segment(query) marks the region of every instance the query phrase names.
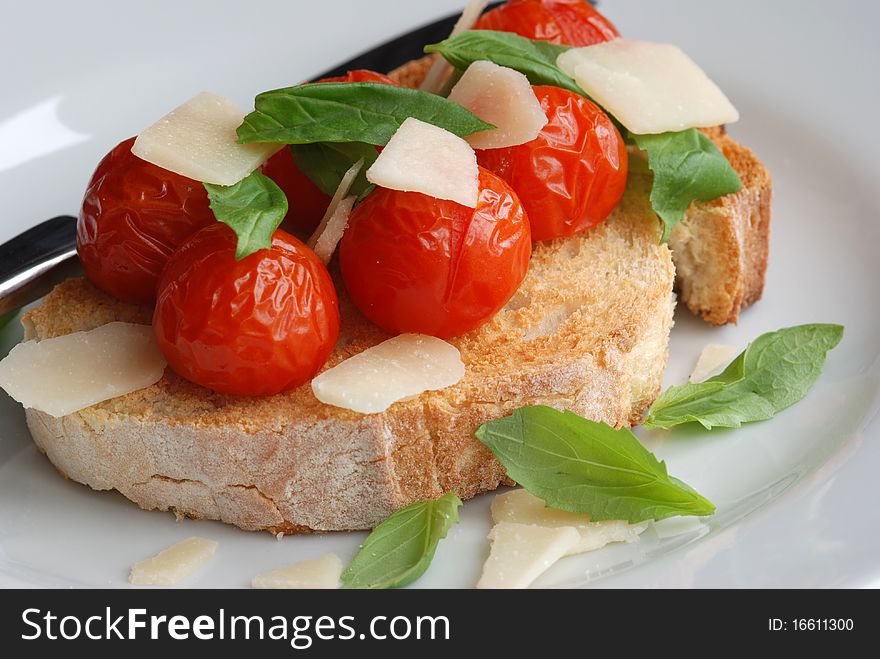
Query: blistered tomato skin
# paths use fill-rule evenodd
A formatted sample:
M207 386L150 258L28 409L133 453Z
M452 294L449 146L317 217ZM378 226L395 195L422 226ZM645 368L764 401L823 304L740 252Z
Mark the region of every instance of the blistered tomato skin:
M330 275L318 257L295 237L280 229L274 236L271 249L257 252L240 261L235 260L236 237L224 224L215 223L188 239L172 257L160 281L153 325L161 349L172 369L184 378L220 393L245 396L268 396L295 388L311 379L325 363L336 342L339 330L338 301Z
M572 92L551 86L535 86L534 90L548 118L548 123L534 141L518 146L477 152L478 163L501 177L517 192L530 219L533 240L538 241L573 235L599 224L614 210L625 191L628 168L628 157L624 141L607 115L592 102Z
M146 305L154 302L158 279L170 255L185 239L203 227L215 222L204 186L198 182L171 172L140 159L130 152L135 138L130 138L117 146L100 162L88 185L77 224L77 251L87 276L98 287L125 302Z
M330 197L322 191L300 170L289 148L285 148L274 155L264 164L262 172L276 183L284 191L289 203L289 210L283 225L286 230L305 236L311 234L318 226L330 203ZM323 79L317 82L368 82L397 85L392 79L382 74L367 70L355 70L349 72L344 76Z
M484 14L476 24L475 29L512 32L533 40L549 41L555 44L577 46L588 46L612 40L620 36L614 25L584 0L511 0L505 4Z
M479 202L475 210L450 201L440 200L418 193L376 189L355 209L340 245L340 262L344 280L352 301L370 320L391 333L414 332L446 338L462 334L483 324L505 305L519 287L527 272L531 250L531 237L528 220L516 195L504 182L489 172L481 169Z

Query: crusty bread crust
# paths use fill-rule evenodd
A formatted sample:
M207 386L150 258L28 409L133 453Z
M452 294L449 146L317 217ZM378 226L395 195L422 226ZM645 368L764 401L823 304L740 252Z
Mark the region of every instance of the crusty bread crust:
M658 244L659 227L647 203L648 180L635 176L620 207L605 224L574 238L537 244L526 280L513 300L487 325L454 340L466 365L466 376L458 385L396 404L384 413L365 416L319 403L308 386L271 398L236 398L213 393L185 381L169 370L158 384L58 419L30 409L26 417L36 443L64 475L99 490L116 489L145 509L172 510L191 517L222 520L246 529L288 533L371 528L402 505L453 490L466 499L506 481L503 468L473 436L480 424L527 404L547 404L619 426L637 422L658 392L666 362L668 334L672 323L674 270L668 248ZM121 304L78 278L62 284L23 319L29 337L42 339L101 325L116 319L149 323L149 310ZM341 336L328 367L388 337L351 306L340 284Z
M731 139L722 128L704 131L724 153L742 179L743 188L739 193L725 196L710 202L695 203L688 210L684 220L673 231L670 242L676 267L680 297L690 310L714 325L736 323L741 311L759 300L763 293L769 253L772 192L772 181L768 171L752 151Z

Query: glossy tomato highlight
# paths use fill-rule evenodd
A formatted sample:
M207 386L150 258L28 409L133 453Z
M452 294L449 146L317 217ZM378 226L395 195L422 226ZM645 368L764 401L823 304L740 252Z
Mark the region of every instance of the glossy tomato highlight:
M522 145L477 152L479 164L502 178L516 191L530 219L532 238L537 241L573 235L596 225L605 219L617 205L625 191L628 168L628 156L623 138L606 114L596 105L578 94L553 86L535 86L534 91L549 121L535 140Z
M276 183L284 192L288 200L289 208L284 225L284 229L305 235L311 234L318 226L332 199L320 189L300 170L289 148L284 148L273 156L264 164L262 172ZM386 75L367 70L352 70L344 76L321 79L318 83L331 82L348 82L352 83L369 82L393 85L398 84Z
M159 277L170 255L187 238L200 229L215 222L204 186L200 183L149 163L131 153L133 137L119 144L102 159L88 184L77 224L77 251L87 276L98 287L125 302L145 305L154 302Z
M541 40L563 45L580 46L588 46L612 40L620 36L615 26L596 10L585 0L511 0L505 4L484 14L475 25L476 29L512 32L533 40Z
M518 198L508 185L490 172L481 169L478 207L474 209L419 193L376 188L354 211L340 245L340 263L345 284L353 302L368 318L390 333L414 332L445 338L462 334L486 322L507 303L519 287L527 272L531 250L529 223Z
M271 249L259 251L239 261L235 259L236 236L226 225L215 223L190 237L172 257L160 281L153 325L160 347L172 369L186 379L221 393L248 396L271 395L295 388L311 379L325 363L336 342L339 329L338 301L329 273L315 254L296 238L282 230L275 232Z

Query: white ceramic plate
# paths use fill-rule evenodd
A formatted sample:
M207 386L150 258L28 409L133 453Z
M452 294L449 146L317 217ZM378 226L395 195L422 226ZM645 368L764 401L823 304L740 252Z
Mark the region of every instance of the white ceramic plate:
M563 560L536 583L541 586L880 586L880 508L876 504L877 470L880 465L880 425L872 420L878 407L880 330L878 321L880 142L876 128L878 47L873 27L880 23L880 7L852 0L835 4L746 0L735 2L605 0L604 10L626 36L678 43L711 73L737 104L744 118L731 132L758 152L776 178L772 254L764 300L744 314L739 326L713 330L679 309L672 337L668 384L683 381L706 342L744 344L764 331L805 322L839 322L847 326L845 341L830 355L824 374L806 401L770 420L738 431L708 433L691 430L641 435L674 473L718 504L718 514L704 524L686 525L672 538L648 531L641 542ZM229 96L246 108L256 92L302 80L393 36L458 9L463 0L336 0L332 3L253 1L246 11L240 2L152 2L149 8L107 1L18 3L6 16L0 41L4 72L0 109L0 242L55 214L75 213L89 174L104 152L197 91L208 89ZM364 534L275 539L210 522L176 522L170 514L143 512L117 494L95 492L61 478L31 444L20 406L0 395L0 586L124 586L131 563L194 533L220 541L217 557L187 584L200 587L245 586L258 571L331 552L350 560ZM470 587L476 582L487 548L489 494L465 505L461 523L442 544L420 587ZM0 353L19 339L14 328L0 334Z

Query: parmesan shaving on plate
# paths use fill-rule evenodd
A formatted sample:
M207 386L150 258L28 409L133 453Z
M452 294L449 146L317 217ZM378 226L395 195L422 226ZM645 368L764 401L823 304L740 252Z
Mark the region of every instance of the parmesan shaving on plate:
M533 581L565 555L578 543L580 536L575 528L569 527L550 528L524 524L502 522L494 527L490 533L491 547L490 554L483 568L483 573L476 587L480 589L518 589L527 588Z
M464 138L476 149L493 149L520 145L533 141L547 124L548 119L526 76L519 72L487 61L478 61L469 66L451 92L448 98L468 109L481 119L494 125L495 129L474 134Z
M724 344L708 344L703 350L689 379L690 383L697 383L702 382L722 372L725 366L738 354L738 350L735 346Z
M312 389L317 399L324 403L366 414L383 412L396 402L432 390L438 390L454 385L463 378L465 371L458 349L440 339L425 335L403 334L372 347L344 361L316 377L312 382Z
M79 332L40 341L28 341L15 346L6 358L0 361L0 386L14 399L28 408L36 409L55 417L65 416L98 403L151 386L162 378L167 363L159 348L151 326L117 322L113 322L89 331Z
M566 555L573 555L598 550L610 543L621 542L631 543L639 540L639 536L648 526L647 522L632 525L623 520L615 520L592 522L589 516L548 508L544 501L524 489L520 489L497 495L492 501L491 510L493 520L496 524L505 522L534 525L548 528L571 527L576 529L580 536L579 541L567 551Z
M338 244L342 237L352 210L357 200L357 196L348 196L352 186L363 167L365 162L362 157L344 175L318 227L312 235L308 242L308 246L318 255L325 264L329 263Z
M367 179L373 184L390 189L408 192L417 192L440 199L451 200L470 208L476 208L479 195L479 171L475 152L465 140L441 128L414 118L408 118L403 123L366 174Z
M558 56L557 65L570 76L600 105L634 134L653 134L682 131L691 128L716 126L737 121L740 116L729 100L704 71L676 46L623 39L617 39L588 47L572 49Z
M245 115L230 100L204 91L173 110L138 136L132 148L132 153L140 158L165 169L201 182L226 186L234 185L257 169L272 155L285 146L277 144L238 144L236 130L241 124Z
M336 555L330 554L319 558L303 561L256 576L252 581L252 587L258 589L338 589L343 566L342 561Z
M420 86L420 90L435 94L439 92L444 82L450 73L452 68L442 56L437 55L423 82ZM488 4L488 0L469 0L462 13L449 36L451 38L473 28Z
M160 552L156 555L132 565L128 581L135 585L153 585L166 586L175 585L193 573L206 562L215 553L218 543L207 539L196 537L190 537Z

